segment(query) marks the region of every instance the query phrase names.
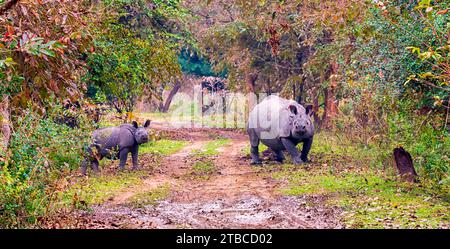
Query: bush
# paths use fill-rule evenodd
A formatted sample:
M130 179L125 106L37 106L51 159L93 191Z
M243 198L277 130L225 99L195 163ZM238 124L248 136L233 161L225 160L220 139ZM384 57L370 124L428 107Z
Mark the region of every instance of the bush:
M448 148L450 148L450 136L446 129L442 126L443 122L439 115L419 115L413 111L415 103L411 101L403 100L400 104L399 110L393 112L387 116L388 127L387 142L390 144L388 148L392 149L398 145L402 146L410 153L413 158L415 166L422 175L434 180L447 182L450 175L450 161Z
M416 107L421 105L421 98L414 98L412 94L406 94L401 97L393 98L385 95L386 100L382 101L359 99L347 100L347 102L340 106L341 114L336 121L336 128L341 133L346 133L346 138L356 143L361 145L372 154L370 162L370 166L380 168L387 168L392 167L393 159L393 149L400 146L406 149L411 155L413 159L415 167L420 175L436 182L446 183L450 183L450 161L449 157L450 139L449 133L444 125L445 119L445 115L430 109L430 113L423 113ZM347 106L357 106L354 110L346 112Z
M7 160L0 163L0 211L0 227L21 227L34 226L38 224L38 218L51 211L51 206L57 195L52 194L59 189L58 183L60 179L79 167L83 158L84 147L89 143L91 127L86 117L79 119L81 128L73 129L63 124L58 124L53 121L57 113L53 113L43 118L28 110L16 120L8 151ZM57 110L62 108L54 108Z

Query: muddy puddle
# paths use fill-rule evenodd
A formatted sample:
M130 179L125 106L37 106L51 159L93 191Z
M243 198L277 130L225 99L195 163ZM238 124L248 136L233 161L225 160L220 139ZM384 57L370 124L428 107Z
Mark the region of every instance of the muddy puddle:
M317 205L310 205L312 200L307 200L303 197L294 197L286 196L273 200L266 200L256 196L247 196L229 203L226 199L219 199L209 202L195 203L179 203L168 200L161 201L154 205L148 205L141 208L137 208L127 205L123 205L111 207L98 206L89 212L85 211L78 213L79 217L87 218L83 223L86 228L290 228L294 229L321 228L343 228L337 219L339 210L330 208L323 208Z

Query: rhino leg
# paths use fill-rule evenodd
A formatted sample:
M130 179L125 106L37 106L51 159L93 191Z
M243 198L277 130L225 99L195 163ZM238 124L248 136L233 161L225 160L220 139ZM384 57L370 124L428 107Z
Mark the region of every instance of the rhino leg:
M275 160L279 162L283 162L285 159L284 155L282 151L283 150L276 150L278 151L273 151L275 152L275 156L276 156Z
M120 162L119 165L119 169L123 170L125 166L127 160L129 149L127 148L123 148L119 153Z
M95 172L99 172L99 162L97 158L98 154L97 155L98 150L98 146L95 144L91 144L86 150L86 156L81 165L81 173L84 175L86 175L88 166L90 165L93 171L94 170Z
M93 171L97 173L100 171L99 168L99 161L97 159L93 159L95 160L91 161L91 166Z
M86 159L84 159L81 165L81 171L82 175L86 175L87 169L87 167L90 162L90 160Z
M251 165L258 165L262 164L262 162L259 156L259 146L260 140L257 135L254 129L249 129L248 132L250 140L251 148L251 159L252 157Z
M98 160L94 158L94 159L85 158L82 163L81 166L81 173L86 176L87 170L88 165L91 165L92 170L97 173L100 171L99 168L99 162Z
M258 165L262 164L262 162L259 156L259 146L251 146L251 159L252 157L251 165Z
M303 162L307 162L309 161L307 157L312 145L313 139L314 138L308 138L310 139L305 139L303 142L303 146L301 154L301 159Z
M131 149L132 159L132 165L133 163L132 169L134 170L138 169L138 147L137 145L135 146Z
M301 158L300 154L295 144L290 140L286 138L281 138L283 145L288 152L291 156L294 164L297 165L304 163Z

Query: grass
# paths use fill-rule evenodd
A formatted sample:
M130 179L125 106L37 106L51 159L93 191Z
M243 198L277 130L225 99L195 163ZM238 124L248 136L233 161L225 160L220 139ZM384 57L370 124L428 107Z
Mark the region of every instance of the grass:
M326 163L330 165L340 165L342 166L347 165L353 166L362 162L372 167L378 160L376 160L378 155L377 152L376 147L372 145L365 145L352 141L344 136L339 135L331 132L320 132L315 134L312 148L309 154L312 159L317 162ZM250 155L250 145L248 145L242 149L242 155ZM260 142L259 149L260 154L261 153L269 148ZM284 153L289 162L290 157L286 151ZM301 143L297 146L300 152L303 145Z
M340 135L336 133L328 132L320 132L315 134L312 148L310 152L311 157L317 161L318 161L332 165L338 165L347 167L350 166L358 166L363 165L368 167L381 169L383 160L379 159L386 156L381 154L380 149L375 144L368 144L356 143L351 139L344 135ZM303 145L299 144L299 149L301 149Z
M144 144L139 147L139 152L142 153L146 153L155 154L159 155L166 156L173 154L179 151L187 145L189 143L186 141L181 141L171 140L161 139L163 140L159 140L150 142Z
M411 184L398 181L393 165L386 148L380 149L378 145L371 143L356 143L344 135L328 132L321 132L316 134L310 156L312 163L302 166L294 166L289 164L279 165L268 165L259 169L259 173L268 175L287 183L279 191L286 195L302 195L323 196L325 201L324 205L338 207L342 210L341 220L348 228L438 228L443 227L450 228L450 184L440 184L430 183L425 179L421 179L421 184ZM71 187L69 191L65 192L63 200L66 204L77 203L91 204L102 203L130 186L141 182L140 172L129 174L120 174L106 177L90 178ZM193 160L192 169L188 176L199 180L208 178L215 173L214 157L221 153L219 149L229 143L229 139L219 138L205 144L204 148L191 152L191 156ZM147 153L165 156L175 153L187 145L187 141L160 140L140 146L140 153ZM171 187L165 185L152 191L138 194L132 197L130 204L138 206L153 205L158 200L164 199L169 193ZM160 114L147 114L157 119L170 118L170 114ZM247 146L241 153L248 155L251 147ZM268 148L260 143L259 149L260 153ZM286 154L287 163L291 158ZM303 145L299 144L299 150Z
M85 208L94 204L101 204L105 202L109 199L124 191L131 186L137 185L142 183L142 179L148 174L148 171L133 171L131 172L119 172L113 175L101 175L97 177L92 177L80 179L78 182L71 186L65 191L61 193L61 205L66 206L75 205L76 208Z
M241 153L244 156L250 156L250 151L251 147L249 144L247 145L246 146L242 148ZM269 148L265 145L261 143L260 142L258 149L261 157L261 153Z
M295 166L287 164L280 166L273 172L266 170L264 174L269 174L274 178L288 183L280 191L286 195L305 195L322 196L326 198L326 206L336 206L342 209L342 221L350 228L429 228L450 227L450 185L437 185L421 178L421 184L412 184L398 181L392 164L385 165L383 169L373 163L379 161L379 153L374 145L362 145L329 133L317 133L311 153L312 163L302 166Z
M170 184L167 183L163 185L158 187L157 188L147 192L139 193L131 197L127 202L135 207L141 208L149 205L153 205L157 204L157 201L165 199L170 193Z
M450 198L448 189L434 189L427 185L415 185L398 181L394 178L385 177L375 172L363 172L359 173L349 172L341 172L333 175L325 169L315 166L317 168L310 170L306 170L300 167L284 166L282 170L272 174L275 179L288 181L287 186L279 191L286 195L316 195L328 197L327 205L341 207L343 211L343 221L349 228L415 228L420 227L429 228L448 227L450 223Z
M190 155L192 161L194 162L192 166L192 171L188 175L189 177L193 177L199 180L208 180L210 176L214 174L217 170L214 164L214 159L220 152L218 149L227 145L230 141L230 139L224 138L218 138L220 139L213 140L206 143L203 149L197 150L193 150Z
M208 161L197 161L193 166L193 170L195 174L202 175L206 175L213 174L216 170L214 163L210 160L206 160Z
M142 179L146 177L149 173L148 170L139 170L141 171L120 172L102 175L81 179L62 193L61 204L65 206L75 205L76 208L86 208L94 204L101 204L105 202L109 199L121 193L131 186L142 184ZM159 140L154 142L150 142L142 145L139 148L140 157L142 158L149 154L156 155L158 158L162 156L167 156L177 152L187 145L186 141L163 140ZM99 165L103 168L106 164L110 165L110 160L101 160ZM162 193L157 192L155 193L146 193L150 195L158 196ZM144 203L143 201L136 200L136 205Z
M193 150L191 153L192 156L197 157L202 157L215 156L219 154L220 152L218 149L225 146L230 143L230 139L226 138L220 138L206 143L203 149L197 150Z
M195 160L193 164L192 165L192 169L185 175L186 179L197 180L209 180L211 176L217 173L217 169L212 158L204 157L196 157L192 160Z

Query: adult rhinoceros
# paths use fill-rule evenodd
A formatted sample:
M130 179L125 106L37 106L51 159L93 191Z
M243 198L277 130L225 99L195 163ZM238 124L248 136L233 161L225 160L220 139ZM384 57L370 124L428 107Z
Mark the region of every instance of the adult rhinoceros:
M247 130L250 139L252 164L262 164L258 149L260 141L272 150L276 156L276 160L282 162L285 158L283 154L283 150L287 150L292 157L294 164L300 164L308 161L307 157L312 145L314 133L314 126L311 120L312 108L305 109L303 106L292 100L287 100L274 95L271 95L254 107L249 116L249 120ZM302 142L303 148L300 154L296 146Z

